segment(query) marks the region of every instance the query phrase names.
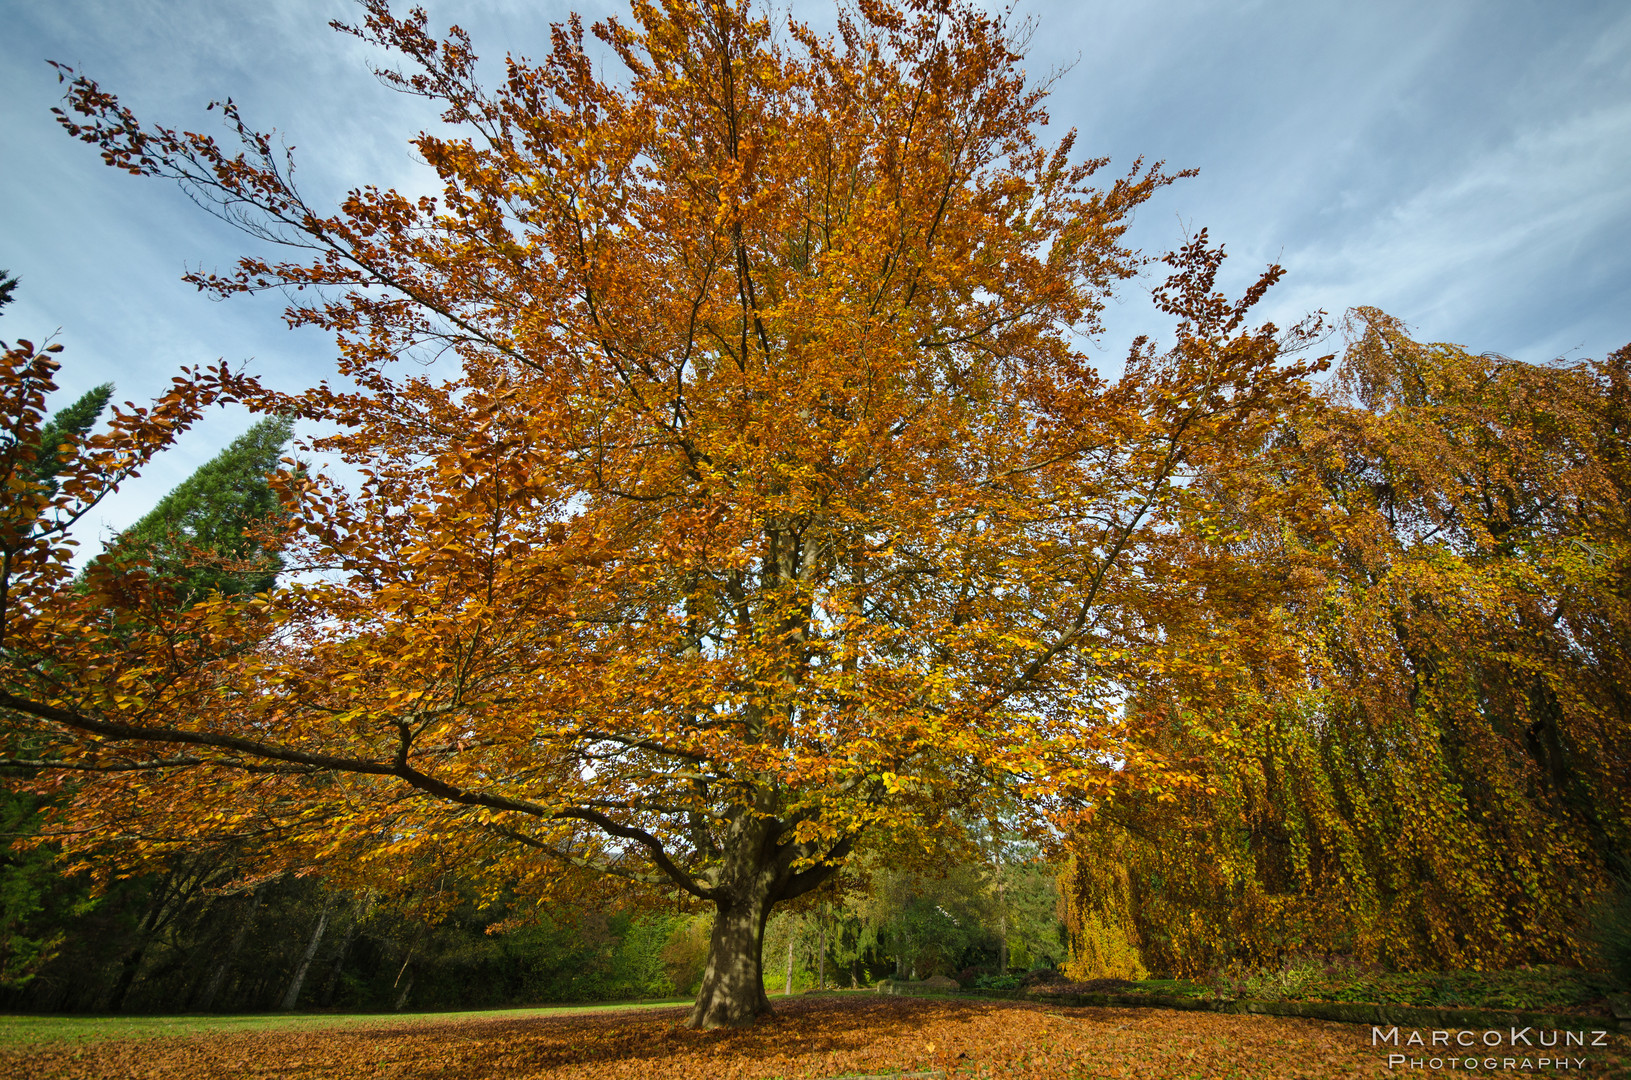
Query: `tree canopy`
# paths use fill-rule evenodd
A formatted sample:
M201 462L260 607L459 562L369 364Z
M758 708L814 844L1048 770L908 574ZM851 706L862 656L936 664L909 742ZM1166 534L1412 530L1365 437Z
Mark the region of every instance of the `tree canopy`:
M1627 874L1631 781L1624 749L1631 740L1631 473L1627 473L1631 348L1599 361L1538 365L1411 338L1402 323L1373 309L1355 311L1345 359L1318 399L1284 418L1254 472L1194 483L1213 507L1211 528L1191 530L1182 576L1206 591L1199 619L1169 619L1167 674L1144 682L1135 700L1136 738L1160 745L1201 781L1160 807L1138 794L1112 801L1079 837L1070 883L1080 958L1109 959L1133 944L1159 969L1188 975L1231 964L1276 963L1290 953L1340 953L1406 970L1593 962L1584 921Z
M1178 325L1170 348L1139 338L1115 382L1100 378L1083 350L1114 287L1142 265L1122 241L1132 212L1175 176L1145 165L1095 187L1105 163L1043 139L1045 90L1028 79L1006 21L952 2L859 5L828 39L793 21L781 32L743 4L644 4L593 29L623 72L601 77L577 19L559 27L542 63L507 58L501 84L482 88L470 40L367 0L361 25L339 27L402 58L385 82L436 101L456 134L414 140L443 185L437 199L360 187L331 215L306 204L273 142L221 105L239 145L143 124L95 83L69 70L65 126L132 174L170 178L255 234L296 248L286 261L251 253L233 273L192 278L221 296L291 286L290 322L334 332L340 383L282 395L239 377L231 390L267 412L328 426L315 445L363 471L354 489L320 475L287 477L286 585L247 602L215 593L183 611L149 602L115 559L94 566L83 597L35 586L9 618L0 703L49 745L44 769L91 776L58 815L80 831L143 853L210 837L275 837L279 856L356 878L478 867L543 894L596 874L689 894L717 911L693 1024L740 1025L766 1009L759 952L771 907L822 884L863 839L919 842L1016 806L1063 820L1130 777L1160 785L1159 751L1124 740L1118 703L1160 646L1151 590L1194 508L1188 478L1247 465L1315 364L1286 359L1310 333L1247 323L1278 267L1235 301L1216 291L1221 254L1203 235L1176 254L1157 300Z

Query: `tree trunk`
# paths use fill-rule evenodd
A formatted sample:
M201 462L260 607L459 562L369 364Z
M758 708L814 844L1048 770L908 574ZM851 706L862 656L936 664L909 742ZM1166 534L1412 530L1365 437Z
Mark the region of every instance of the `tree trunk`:
M1007 975L1010 958L1006 896L1006 883L1003 874L1003 866L999 856L997 867L997 886L999 917L999 962L997 974L1001 976Z
M135 981L151 939L161 922L160 915L169 898L170 890L177 873L172 869L154 886L147 909L136 931L136 943L122 960L120 972L106 1007L109 1012L118 1012L123 1008L124 1002Z
M411 973L396 1000L394 1007L394 1011L400 1011L404 1008L414 984L414 977Z
M295 1009L308 969L320 945L328 921L329 907L326 902L308 944L297 965L289 986L280 1007L285 1011Z
M808 893L828 880L853 848L854 836L830 848L816 865L794 869L796 862L819 854L804 845L778 842L787 827L745 807L733 829L722 865L710 874L706 891L692 890L715 904L716 913L711 935L709 954L688 1026L704 1029L745 1027L772 1010L764 985L763 949L766 925L775 903Z
M788 939L784 996L792 995L794 967L794 956L795 936L790 930Z
M819 914L818 947L818 990L825 990L825 970L827 926L826 911L826 904L823 899Z
M212 1008L226 977L234 963L247 935L255 920L262 897L262 891L258 886L252 893L248 911L240 922L225 954L215 966L208 983L197 1005L198 1011L207 1012Z
M120 974L110 995L107 1009L111 1012L121 1011L125 999L133 985L144 958L147 945L145 938L145 927L143 927L144 936L135 948L121 961Z
M326 1007L331 1004L342 979L344 965L349 950L357 934L357 920L353 918L347 922L347 927L337 951L335 961L324 985L320 1000L321 1006Z
M763 984L762 955L764 929L773 904L769 897L769 880L756 880L733 896L716 900L716 911L707 964L688 1024L694 1028L738 1028L750 1025L757 1017L772 1012Z

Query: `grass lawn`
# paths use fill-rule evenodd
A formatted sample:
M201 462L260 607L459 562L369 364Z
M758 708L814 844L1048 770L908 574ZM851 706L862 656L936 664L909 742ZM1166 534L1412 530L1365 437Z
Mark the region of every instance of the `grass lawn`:
M1032 1002L909 998L865 993L782 999L774 1015L741 1032L695 1032L682 1027L683 1006L400 1016L265 1018L172 1020L174 1038L137 1038L127 1029L87 1039L57 1038L0 1045L0 1076L47 1080L101 1080L112 1077L313 1080L438 1078L442 1080L618 1080L659 1076L690 1080L823 1080L841 1077L1018 1077L1054 1080L1125 1077L1171 1080L1253 1080L1400 1075L1388 1067L1388 1047L1372 1046L1369 1027L1296 1019L1149 1009L1065 1008ZM1620 1036L1609 1047L1574 1051L1566 1075L1624 1075L1631 1062ZM1557 1075L1549 1050L1521 1050L1510 1069Z
M176 1036L213 1035L268 1031L292 1031L422 1023L450 1023L479 1019L497 1021L671 1007L691 1004L691 999L676 999L574 1006L477 1011L368 1014L294 1014L286 1013L235 1015L123 1016L119 1017L0 1015L0 1047L65 1040L88 1041Z

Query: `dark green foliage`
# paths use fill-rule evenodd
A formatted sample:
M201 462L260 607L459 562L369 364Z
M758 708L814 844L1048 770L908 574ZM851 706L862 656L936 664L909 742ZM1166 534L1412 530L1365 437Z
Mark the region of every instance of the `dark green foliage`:
M8 271L0 270L0 309L14 299L14 293L19 281L15 276L10 275Z
M104 383L87 392L71 405L57 412L43 427L34 462L32 480L48 485L54 492L54 478L61 472L64 462L58 453L63 444L76 445L87 435L106 406L114 389L113 383Z
M162 873L114 884L93 909L58 913L49 926L63 937L59 953L38 966L37 977L0 986L0 1010L56 1012L263 1012L278 1009L320 917L326 912L326 928L303 982L297 1008L373 1011L473 1008L675 997L661 954L672 933L689 920L664 913L553 910L549 917L499 933L487 933L489 926L518 914L508 906L468 903L434 925L425 923L376 898L334 892L315 879L284 875L252 886L242 880L232 852L219 849L180 858Z
M646 913L630 918L609 968L611 996L643 998L667 996L683 992L672 985L664 962L663 951L670 938L684 920L678 917L664 914Z
M1001 902L1006 919L1010 969L1058 968L1068 955L1064 925L1060 918L1056 867L1034 860L1008 863L999 870L1002 887Z
M697 973L674 963L690 936L707 927L691 915L633 909L606 911L554 906L540 916L509 901L487 903L471 898L434 924L404 913L407 900L335 892L316 879L285 875L254 884L230 847L174 855L160 872L113 883L94 905L85 905L88 881L57 876L43 860L29 883L36 914L23 913L14 929L15 953L60 935L55 957L34 965L35 976L0 987L0 1010L59 1012L262 1012L278 1009L319 919L326 913L326 928L304 979L297 1008L369 1011L455 1009L679 997L691 990ZM991 964L996 954L991 932L980 920L977 874L897 881L899 906L867 909L885 919L880 928L838 898L788 917L801 986L813 985L824 919L828 986L868 985L895 967L892 955L878 943L899 936L905 966ZM788 936L765 957L772 992L781 991ZM969 921L946 932L942 907Z
M992 938L978 912L956 902L963 898L951 890L914 889L909 886L881 930L880 939L885 952L905 961L905 975L917 978L953 972L986 953L995 952Z
M1599 974L1575 969L1547 966L1490 972L1401 973L1314 981L1305 988L1305 996L1312 1000L1359 1000L1432 1006L1452 1006L1539 1011L1591 1004L1600 1001L1613 986Z
M64 935L41 915L50 907L58 880L52 851L13 845L0 850L0 989L25 986L55 955ZM26 835L36 830L36 799L0 788L0 836Z
M503 907L466 907L433 927L406 920L386 908L377 911L362 923L330 998L323 986L309 986L301 1006L323 1005L362 1010L461 1008L674 997L677 992L665 974L661 953L679 919L665 914L621 912L608 914L558 909L530 924L490 935L486 927L512 913ZM336 954L325 949L331 968Z
M839 904L826 904L823 909L811 913L802 919L800 945L808 956L808 971L818 980L821 973L818 951L822 945L821 922L825 921L827 929L824 941L826 952L825 978L827 987L857 986L871 983L893 971L895 964L882 948L881 928ZM777 983L772 964L768 964L766 973L773 985Z
M1496 971L1387 972L1338 957L1292 960L1275 969L1236 978L1211 978L1212 990L1222 996L1257 999L1380 1003L1432 1007L1459 1007L1542 1011L1595 1004L1615 988L1615 980L1599 973L1554 966L1538 966Z
M1137 990L1160 995L1184 997L1201 997L1208 993L1207 986L1185 979L1148 978L1134 982L1132 986ZM1097 980L1100 982L1111 981L1120 982L1124 980Z
M110 554L115 559L146 559L155 574L174 583L178 604L193 604L215 590L227 595L247 595L270 590L282 566L281 558L253 533L276 519L281 507L267 477L278 469L280 456L292 432L291 421L280 418L263 419L159 501L149 513L115 539Z
M872 874L870 895L856 906L882 953L895 959L895 976L908 979L946 973L966 982L982 974L1002 975L1005 941L1008 968L1056 967L1067 955L1059 913L1055 869L1035 859L1034 852L1016 846L1011 860L997 864L967 863L946 865L938 875L885 869Z
M1619 989L1631 989L1631 882L1620 879L1614 892L1600 902L1594 913L1591 936L1596 946L1599 959Z
M25 841L39 830L41 798L0 786L0 1002L24 988L31 994L45 992L50 979L38 981L43 971L70 969L84 942L77 929L106 921L109 897L115 901L111 910L118 919L118 900L130 893L129 883L117 883L104 898L92 898L90 882L84 875L64 876L55 862L55 850L46 845L32 846Z
M261 886L271 898L251 919L253 897L245 890L230 889L237 868L230 853L219 850L178 857L166 871L113 883L89 910L59 913L55 923L65 939L57 956L25 987L0 995L0 1008L21 1011L68 1012L176 1012L197 1009L218 968L227 967L224 987L219 987L215 1007L270 1009L286 986L305 929L309 929L308 909L323 900L314 882L287 878ZM251 932L235 957L227 947L239 927L247 924Z

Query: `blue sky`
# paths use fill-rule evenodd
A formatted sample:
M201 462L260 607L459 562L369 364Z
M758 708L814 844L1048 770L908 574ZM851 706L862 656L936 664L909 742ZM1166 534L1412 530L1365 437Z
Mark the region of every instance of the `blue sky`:
M1062 69L1050 106L1056 128L1078 127L1081 153L1112 156L1111 176L1140 156L1201 170L1139 211L1133 242L1157 254L1203 226L1226 245L1235 287L1276 261L1289 275L1261 310L1276 322L1370 303L1404 319L1421 335L1534 361L1599 357L1631 340L1631 4L1582 0L1430 0L1054 3L1018 0L1017 12L1037 20L1026 65L1039 75ZM285 330L277 296L213 302L178 280L189 267L226 268L253 242L195 208L176 188L108 170L93 149L66 137L48 114L61 93L46 58L73 65L118 94L145 122L214 131L205 103L231 95L257 128L274 128L295 146L301 184L319 207L361 183L428 191L432 180L414 160L407 139L436 120L421 103L383 89L369 73L370 50L325 25L355 12L342 0L0 0L0 263L24 281L0 323L0 339L57 337L66 347L62 399L107 379L118 384L117 400L151 398L182 363L246 360L270 382L295 389L327 374L333 348L320 332ZM464 25L484 58L544 53L549 25L576 7L591 21L623 5L523 0L424 0L435 26ZM121 529L252 421L241 411L221 410L97 511L96 531ZM1146 281L1129 285L1096 346L1110 369L1132 335L1162 328L1149 310ZM791 14L820 26L831 21L832 5L797 0Z

